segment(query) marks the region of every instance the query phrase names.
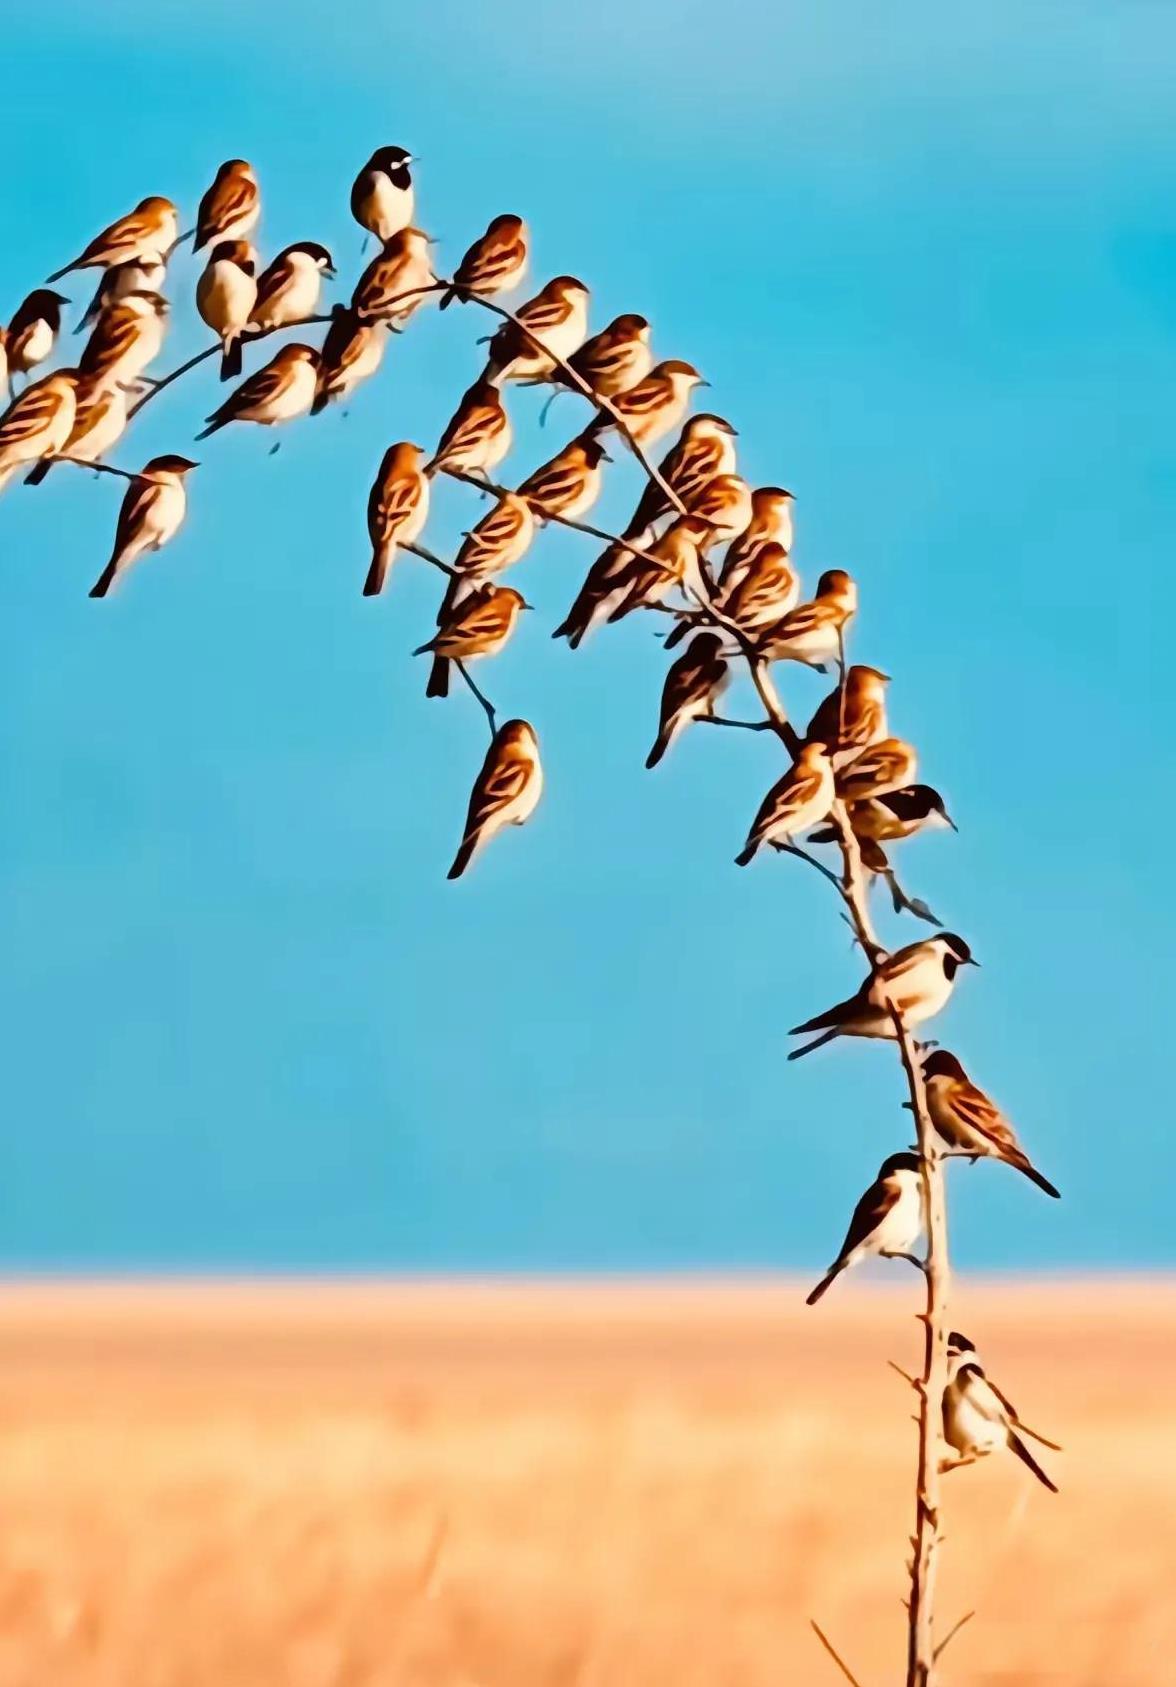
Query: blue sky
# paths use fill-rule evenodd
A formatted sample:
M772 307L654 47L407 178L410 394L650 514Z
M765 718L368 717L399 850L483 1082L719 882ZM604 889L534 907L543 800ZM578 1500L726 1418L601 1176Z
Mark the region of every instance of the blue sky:
M418 214L451 260L497 211L530 219L538 274L572 270L593 286L597 324L621 309L650 315L659 353L696 361L739 431L744 472L798 492L798 560L808 581L827 565L851 568L863 591L854 652L894 674L890 708L962 826L906 847L903 876L972 941L983 964L937 1027L1010 1110L1062 1203L999 1168L954 1169L954 1250L964 1268L1168 1266L1176 1153L1166 1101L1170 899L1173 541L1176 536L1176 135L1170 121L1176 18L1157 3L783 6L456 4L323 8L293 0L278 39L259 5L66 4L24 17L0 189L0 313L142 193L169 193L189 212L222 157L252 158L265 190L264 247L324 238L350 278L362 260L346 190L373 146L398 141L420 153ZM364 602L363 495L388 441L434 438L478 362L479 315L422 316L350 408L270 438L233 429L202 446L185 533L104 605L86 600L113 532L119 485L65 470L0 502L2 745L0 749L0 1003L6 1034L0 1261L10 1268L651 1269L822 1265L878 1160L907 1140L897 1062L882 1046L838 1048L786 1067L786 1027L852 989L861 973L827 886L799 864L731 862L779 756L760 736L700 732L645 774L663 665L650 623L637 616L572 654L547 638L594 553L577 535L548 534L519 573L539 611L483 678L503 708L536 721L549 777L543 808L456 886L444 881L485 730L467 697L426 704L419 644L436 608L436 577L406 560L381 601ZM185 449L215 397L210 366L153 405L118 461ZM533 393L515 398L519 478L581 423L578 400L561 399L542 434ZM445 487L428 538L444 551L478 511L474 493ZM177 324L164 368L196 344L189 258L171 274ZM639 484L619 463L600 514L623 520ZM813 675L784 675L798 715L822 694Z

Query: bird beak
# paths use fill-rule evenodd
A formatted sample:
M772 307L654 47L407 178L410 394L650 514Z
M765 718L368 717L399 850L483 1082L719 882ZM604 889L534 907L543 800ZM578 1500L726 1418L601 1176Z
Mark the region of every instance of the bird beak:
M710 381L700 377L697 383L700 387L710 388L712 384Z
M979 968L981 964L974 957L970 957L967 964L971 965L975 967Z
M332 263L329 263L324 266L324 274L330 278L335 278L337 275L337 271L335 267Z
M520 605L520 609L528 611L533 611L536 607L524 599Z
M942 809L943 818L951 829L958 834L959 830L958 826L946 811Z

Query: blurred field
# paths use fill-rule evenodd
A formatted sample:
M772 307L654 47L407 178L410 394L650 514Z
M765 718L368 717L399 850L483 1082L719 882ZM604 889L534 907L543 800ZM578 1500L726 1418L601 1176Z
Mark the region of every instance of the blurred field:
M7 1687L499 1687L833 1687L840 1679L807 1628L816 1616L867 1687L898 1681L912 1438L909 1392L883 1360L914 1360L914 1282L844 1285L809 1313L790 1284L644 1286L7 1286L0 1307L0 1683ZM1064 1490L1056 1499L1004 1459L951 1476L941 1610L947 1624L975 1605L979 1615L951 1644L949 1677L959 1687L1170 1687L1176 1679L1176 1414L1176 1291L1127 1283L964 1289L957 1313L1028 1420L1067 1447L1047 1460Z

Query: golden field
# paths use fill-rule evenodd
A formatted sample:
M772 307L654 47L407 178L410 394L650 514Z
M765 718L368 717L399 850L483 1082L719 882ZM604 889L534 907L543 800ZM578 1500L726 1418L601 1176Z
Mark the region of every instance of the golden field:
M901 1680L903 1561L910 1521L911 1393L884 1360L915 1361L914 1276L893 1286L844 1281L812 1312L794 1284L438 1285L7 1285L0 1310L4 1387L0 1400L0 1683L5 1687L766 1687L835 1687L840 1678L807 1626L816 1617L867 1687ZM1176 1292L1166 1285L1124 1282L962 1286L956 1314L1028 1421L1067 1448L1043 1458L1063 1489L1056 1499L1004 1458L949 1476L941 1610L945 1624L976 1608L944 1659L952 1687L1170 1687L1176 1680Z

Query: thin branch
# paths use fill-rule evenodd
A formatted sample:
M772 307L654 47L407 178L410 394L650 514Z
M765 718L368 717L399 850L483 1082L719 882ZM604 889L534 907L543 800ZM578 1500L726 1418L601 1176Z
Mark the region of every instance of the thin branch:
M409 552L444 573L452 579L461 577L461 571L457 569L451 564L446 562L430 550L416 542L411 542L400 540L397 545L398 549Z
M977 1614L974 1609L969 1611L956 1622L945 1637L935 1648L933 1654L933 1662L937 1662L951 1641L968 1622Z
M818 1639L828 1654L832 1658L851 1687L861 1687L861 1684L841 1657L814 1619L810 1619L810 1624Z
M49 459L50 464L62 463L97 472L116 476L133 482L142 479L141 473L137 471L128 471L111 464L75 458L65 455L56 455Z
M150 402L184 375L211 358L223 352L222 343L217 340L153 383L150 388L128 411L128 420L132 419ZM302 327L330 322L330 316L314 315L298 321L258 330L241 339L242 346L268 337L272 334Z
M696 724L701 725L709 724L715 726L759 732L767 730L773 730L773 723L768 719L748 721L728 718L715 715L704 715L697 718Z
M454 659L454 664L466 685L487 716L491 739L495 738L497 731L496 710L490 700L480 689L469 673L467 667L462 661Z

